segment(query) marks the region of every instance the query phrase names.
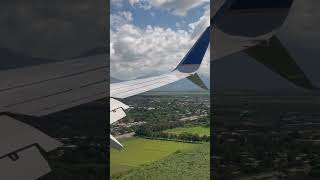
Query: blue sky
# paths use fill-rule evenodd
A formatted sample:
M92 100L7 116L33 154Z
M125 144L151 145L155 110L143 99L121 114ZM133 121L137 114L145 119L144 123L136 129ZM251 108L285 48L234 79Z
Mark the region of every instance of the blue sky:
M185 29L185 31L188 27L188 24L196 21L203 15L204 9L208 4L209 3L205 3L195 8L190 9L185 16L181 15L177 15L172 12L172 10L164 9L163 9L152 7L149 9L145 9L141 7L131 5L128 0L123 0L125 1L122 1L121 5L112 4L110 10L111 10L111 14L116 14L117 12L128 11L132 13L133 19L133 24L134 24L142 28L146 27L149 25L154 26L158 26L171 28L176 30L179 29ZM182 26L178 27L177 28L177 24L179 24Z
M111 27L110 34L111 76L121 79L133 79L138 77L154 75L170 71L176 66L191 47L198 37L210 23L210 9L208 0L115 0L111 0L110 12L111 10L110 21ZM199 72L205 75L209 75L209 58L208 53L205 57L205 61Z

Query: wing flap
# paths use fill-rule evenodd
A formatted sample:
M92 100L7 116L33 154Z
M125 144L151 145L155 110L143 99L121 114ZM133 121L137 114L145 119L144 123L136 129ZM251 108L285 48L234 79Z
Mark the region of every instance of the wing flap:
M110 98L110 111L120 108L124 109L125 110L129 108L130 107L125 104L119 101L112 98Z
M127 114L123 111L125 110L129 108L130 107L121 102L112 98L110 98L110 124L112 124L117 121L125 117L126 115ZM123 146L117 140L117 139L110 134L110 145L113 149L114 148L118 150L121 150Z
M110 98L110 124L112 124L117 121L125 117L126 115L124 111L125 110L129 108L130 107L121 102L112 98Z
M111 124L125 117L126 117L126 115L123 109L122 108L118 108L113 110L110 112L110 124Z

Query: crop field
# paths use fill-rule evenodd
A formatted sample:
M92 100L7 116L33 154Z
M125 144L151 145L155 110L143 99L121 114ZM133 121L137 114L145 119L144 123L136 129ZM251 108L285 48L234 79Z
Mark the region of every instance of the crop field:
M181 127L170 129L163 132L178 134L186 133L197 134L200 136L204 136L205 135L210 136L210 128L208 127L197 126L193 127Z
M113 176L141 166L142 165L146 165L164 158L178 151L187 149L191 149L196 146L200 146L194 144L169 141L156 140L152 140L140 138L130 138L120 141L124 146L123 150L119 151L112 149L110 156L110 175Z
M162 180L166 179L171 180L176 180L180 179L187 180L192 180L196 179L203 180L210 180L210 144L201 144L189 149L185 149L177 152L169 156L148 165L137 168L126 173L121 176L117 177L117 179L124 180L150 180L148 179L157 180Z

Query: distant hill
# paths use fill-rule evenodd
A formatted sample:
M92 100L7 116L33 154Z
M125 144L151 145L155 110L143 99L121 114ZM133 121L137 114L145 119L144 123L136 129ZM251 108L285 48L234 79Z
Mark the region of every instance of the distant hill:
M122 82L122 80L120 80L111 76L110 77L110 83L115 83Z
M203 90L191 82L191 81L187 79L183 79L179 81L178 81L162 87L156 89L151 91L205 91ZM201 77L201 78L207 86L208 87L210 87L210 81L208 77L202 76ZM121 82L127 80L120 80L111 76L110 78L110 82L113 83ZM137 78L138 79L150 77L151 76L145 76Z
M193 84L190 80L186 79L183 79L179 81L173 83L159 88L153 91L206 91L196 86L198 85ZM206 84L209 89L210 87L210 81L209 77L201 76L201 78L205 84Z

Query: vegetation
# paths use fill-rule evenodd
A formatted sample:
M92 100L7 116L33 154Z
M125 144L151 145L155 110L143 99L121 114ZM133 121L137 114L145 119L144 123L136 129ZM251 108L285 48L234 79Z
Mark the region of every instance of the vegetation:
M169 141L153 140L138 138L130 138L121 142L125 148L121 151L111 150L110 158L111 156L110 163L110 175L121 174L121 173L130 170L128 169L136 168L142 165L148 164L159 160L172 154L175 152L180 151L184 149L189 149L198 145L187 143L182 143Z
M173 140L177 141L188 142L209 142L210 140L210 128L208 127L197 126L185 127L180 127L174 126L177 128L169 128L171 124L168 123L158 127L151 125L144 125L140 127L136 130L136 136L153 139ZM157 131L155 130L160 130L159 129L164 131ZM176 124L180 124L181 122L179 123L173 123Z
M147 166L140 167L135 169L128 172L122 176L114 176L113 179L117 179L126 180L126 179L135 180L147 179L158 180L169 179L167 180L176 179L182 179L186 180L190 179L206 180L210 179L210 146L211 145L207 144L200 145L194 146L194 148L177 151L173 154L159 161L153 163Z
M127 111L127 117L122 120L122 122L129 122L136 121L134 122L144 121L150 124L158 125L154 127L159 127L170 122L170 123L177 122L178 120L187 116L197 116L202 115L209 112L208 96L198 95L188 95L182 96L176 95L178 96L134 96L123 100L124 103L129 105L134 108Z
M194 134L198 134L200 136L205 136L203 135L210 136L210 128L206 127L196 126L194 127L181 127L165 130L164 132L175 134L189 133Z
M135 137L122 142L124 146L124 151L119 151L111 150L111 159L110 170L112 179L173 179L209 179L209 152L210 148L208 143L210 140L210 130L209 105L208 96L200 95L150 96L136 96L124 99L124 103L128 104L132 107L127 111L127 117L122 120L119 124L113 124L111 129L113 134L123 134L135 132ZM175 133L173 132L166 132L177 128L183 128L186 130ZM145 168L151 168L149 172L156 172L159 174L145 174ZM201 153L200 147L206 147L206 154Z

